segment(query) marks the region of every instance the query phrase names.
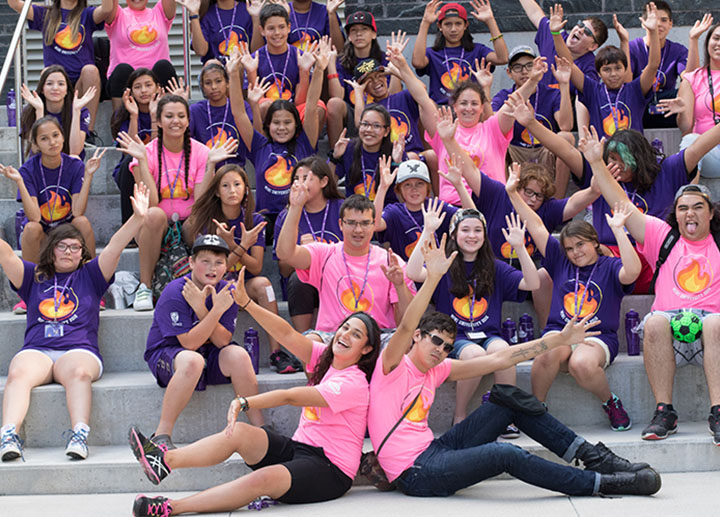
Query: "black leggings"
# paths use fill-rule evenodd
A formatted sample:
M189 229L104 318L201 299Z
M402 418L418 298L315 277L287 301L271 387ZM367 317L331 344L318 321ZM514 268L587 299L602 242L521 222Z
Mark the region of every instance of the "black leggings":
M124 90L129 87L128 80L134 69L132 66L126 63L120 63L115 68L107 80L107 93L112 98L118 98L122 97ZM176 71L171 63L166 60L160 60L151 68L163 88L167 88L169 81L173 78L177 79Z
M134 177L130 171L129 166L132 160L132 157L125 154L117 166L117 171L115 175L115 179L120 191L120 200L122 223L123 225L133 214L133 210L130 198L133 194L135 182Z

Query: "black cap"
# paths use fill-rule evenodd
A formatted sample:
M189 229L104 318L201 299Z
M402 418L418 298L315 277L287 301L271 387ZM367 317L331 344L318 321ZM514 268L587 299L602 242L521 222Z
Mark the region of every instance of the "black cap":
M371 13L363 11L358 11L353 13L346 18L345 31L347 32L352 25L364 25L370 27L373 31L377 32L377 29L374 17Z
M214 234L206 234L198 237L194 242L192 250L192 254L195 255L202 250L209 250L229 255L230 251L226 242L220 237Z
M361 61L357 64L354 71L354 78L357 82L362 83L367 79L369 75L375 72L383 73L385 72L385 68L380 62L373 58L372 58Z

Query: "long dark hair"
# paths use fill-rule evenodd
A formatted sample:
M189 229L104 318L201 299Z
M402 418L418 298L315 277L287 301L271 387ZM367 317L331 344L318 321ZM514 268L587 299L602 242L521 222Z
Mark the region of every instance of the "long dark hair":
M65 223L54 228L47 234L47 238L44 246L40 253L39 259L35 269L35 281L38 282L53 278L56 274L54 260L54 250L57 244L65 239L76 239L82 244L82 251L80 267L92 259L84 238L81 232L71 224Z
M123 123L131 117L125 106L122 102L120 107L113 113L110 124L112 137L116 138ZM150 69L142 67L134 70L130 75L126 84L126 88L130 89L132 96L132 84L138 79L143 76L149 76L156 84L159 88L160 83L154 72Z
M466 273L465 263L462 252L457 244L457 235L459 223L446 243L446 255L448 256L455 251L459 252L450 266L448 273L451 285L450 293L457 298L462 298L470 295L470 285L474 284L475 294L488 297L493 294L495 278L495 259L487 232L487 224L479 219L483 225L484 242L477 254L469 278Z
M349 315L338 325L338 331L350 318L357 318L365 325L367 333L367 344L371 346L372 350L361 357L357 364L358 368L365 374L368 381L369 382L376 364L380 349L380 329L377 323L369 314L360 311ZM329 369L334 359L334 354L332 344L325 349L320 357L314 371L310 377L309 382L310 385L318 385Z
M352 165L349 171L346 184L353 185L364 183L362 157L362 142L359 136L353 139L354 144ZM385 126L389 128L391 124L391 117L387 109L383 106L379 104L372 104L364 108L361 117L361 121L365 114L371 111L379 113L383 119ZM393 145L391 139L391 131L382 140L380 147L380 156L391 156ZM374 181L376 185L379 184L379 167L376 166L375 170Z
M340 56L340 63L343 68L349 72L354 73L354 70L360 59L356 57L354 45L347 38L346 40ZM382 63L385 56L377 40L376 36L371 43L368 59L371 58L376 60L377 62Z
M472 51L474 48L474 43L469 24L466 27L460 42L460 46L461 45L465 51ZM435 39L432 49L438 51L446 48L447 43L446 39L440 30L438 30Z
M711 61L709 53L709 46L710 40L714 31L720 27L720 22L717 22L711 26L707 33L704 46L704 64L709 68L711 64Z
M47 116L47 103L43 90L46 82L49 76L54 73L61 73L66 81L67 89L60 114L61 126L65 140L63 147L62 152L69 154L69 141L72 119L72 111L73 95L72 84L63 66L59 65L51 65L44 69L40 76L36 91L43 103L45 113ZM23 109L21 117L21 130L23 137L27 140L31 128L37 117L35 108L29 105Z
M655 149L640 132L631 129L617 131L605 141L603 159L607 163L610 151L619 155L627 167L633 171L633 178L632 182L641 193L650 189L662 168L657 159L665 156Z
M157 132L158 178L157 186L158 198L162 199L161 193L162 171L163 139L163 131L160 125L161 116L165 106L170 103L180 103L184 105L188 121L188 126L184 132L183 149L185 176L185 188L187 195L186 199L190 199L190 189L188 185L191 151L191 141L189 123L189 106L187 101L181 96L171 94L163 96L158 103L156 117L158 124ZM172 188L169 184L167 188Z
M33 123L30 130L30 139L31 143L36 145L37 139L37 134L39 130L40 126L46 123L50 123L54 125L62 132L62 128L56 118L50 115L46 115ZM64 133L62 137L65 137Z
M244 214L244 224L247 230L254 228L253 217L255 209L255 203L247 175L243 168L236 164L226 164L218 170L204 193L193 204L189 218L189 232L193 239L201 233L209 233L213 226L213 219L222 222L229 222L222 210L222 205L217 194L220 185L225 175L235 173L240 176L245 186L245 193L240 203Z
M292 171L290 185L294 183L298 169L302 167L308 168L319 181L326 177L328 181L322 190L323 197L327 200L334 199L345 199L340 193L335 178L326 161L316 155L312 155L297 162Z
M47 12L45 16L43 29L44 39L45 46L51 46L57 34L59 28L62 22L61 0L53 0L52 5L46 8ZM87 6L87 0L77 0L77 4L70 12L65 23L71 32L70 36L72 40L79 34L79 28L81 24L81 16L83 11Z
M290 154L294 154L296 142L298 137L303 130L303 128L299 113L297 109L293 103L284 99L279 99L272 102L266 113L263 123L263 131L269 140L273 141L269 131L269 127L275 112L282 111L289 111L295 120L295 131L291 139L285 143Z

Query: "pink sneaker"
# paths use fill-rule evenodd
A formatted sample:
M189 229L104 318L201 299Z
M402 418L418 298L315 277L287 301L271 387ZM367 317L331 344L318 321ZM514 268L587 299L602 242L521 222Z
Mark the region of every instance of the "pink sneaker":
M99 309L100 311L104 311L106 309L106 305L104 299L101 299L99 305Z
M25 302L21 300L20 302L16 304L13 308L13 313L16 314L20 315L28 313L27 312L27 307Z

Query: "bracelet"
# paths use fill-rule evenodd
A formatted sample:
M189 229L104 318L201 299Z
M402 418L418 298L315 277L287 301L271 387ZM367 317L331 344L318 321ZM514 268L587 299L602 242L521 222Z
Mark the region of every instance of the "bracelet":
M195 15L191 15L187 18L190 20L198 19L199 18L199 14L193 14Z
M327 77L328 80L335 79L335 78L339 78L339 74L337 73L333 73L335 74L328 74Z
M341 163L342 162L342 158L338 158L334 156L334 154L333 150L330 150L327 155L329 161L334 164L337 165Z
M242 412L247 412L249 408L249 406L247 398L238 395L235 400L237 400L240 404L240 408Z
M240 309L245 310L246 310L246 308L252 300L253 299L249 298L245 305L240 306Z
M499 39L504 37L503 33L500 33L499 35L490 38L490 42L493 42Z
M240 244L238 244L237 247L232 250L232 253L236 254L239 258L243 255L247 253L247 249L246 249ZM237 252L237 249L238 247L242 249L243 251L243 253L241 254Z
M562 31L556 31L558 32L550 31L550 34L555 36L563 34L562 33Z

